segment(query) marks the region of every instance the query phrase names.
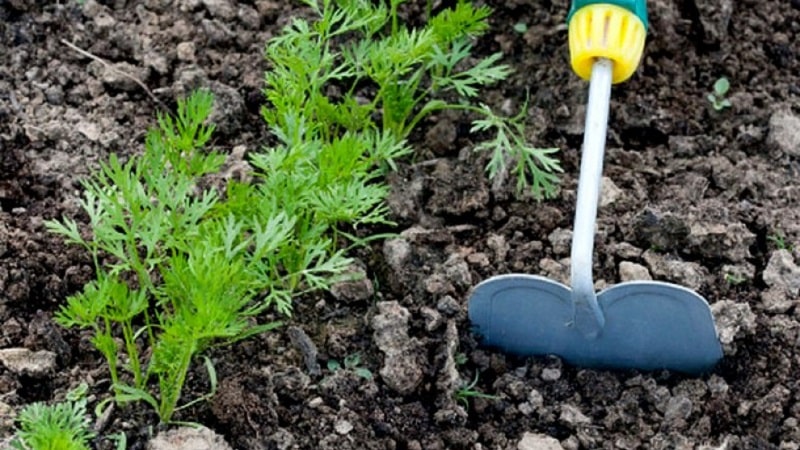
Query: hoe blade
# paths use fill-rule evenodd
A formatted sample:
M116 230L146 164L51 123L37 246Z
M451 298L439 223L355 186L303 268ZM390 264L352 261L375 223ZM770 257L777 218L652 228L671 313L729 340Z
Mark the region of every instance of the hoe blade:
M572 365L600 369L629 369L650 370L667 369L690 374L709 372L722 357L722 351L708 303L694 291L672 284L650 281L627 282L608 288L598 295L597 300L605 316L605 326L596 338L586 338L573 324L573 307L571 290L561 283L538 276L515 274L493 277L476 286L469 301L469 317L482 344L518 356L557 355Z

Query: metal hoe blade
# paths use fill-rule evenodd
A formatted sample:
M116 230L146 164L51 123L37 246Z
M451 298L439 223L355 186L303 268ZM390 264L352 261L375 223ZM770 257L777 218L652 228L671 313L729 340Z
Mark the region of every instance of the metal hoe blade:
M481 283L473 289L469 302L469 316L475 330L484 345L522 356L554 354L575 365L593 368L653 370L668 369L693 374L707 372L723 357L711 312L707 302L693 291L673 284L653 281L626 282L609 288L597 295L594 291L592 275L592 256L594 245L594 234L610 99L612 62L600 59L594 64L590 85L571 256L571 289L558 282L534 275L516 274L496 276Z

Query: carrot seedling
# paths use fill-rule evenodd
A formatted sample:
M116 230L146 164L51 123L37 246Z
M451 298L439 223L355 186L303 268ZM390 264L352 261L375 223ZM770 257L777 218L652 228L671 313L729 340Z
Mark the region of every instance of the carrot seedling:
M203 176L218 172L225 159L220 153L203 151L214 129L205 123L214 100L208 92L198 92L179 102L176 118L161 114L157 126L147 134L144 153L122 162L114 154L84 184L82 206L89 217L90 234L85 238L74 219L47 222L48 229L87 249L94 261L97 278L71 297L55 317L60 324L93 330L92 342L108 362L116 402L143 401L151 405L164 423L173 419L191 363L211 346L228 344L277 327L278 322L257 323L260 314L270 307L288 315L293 298L307 290L329 288L332 276L343 271L351 263L326 234L329 227L319 220L369 222L372 218L360 215L361 209L347 216L337 211L341 203L335 194L353 183L336 181L337 174L324 169L329 189L321 191L319 183L308 185L308 177L319 176L299 163L299 155L291 162L277 154L261 156L257 161L274 171L258 185L239 184L224 201L215 189L201 189ZM205 362L214 391L216 377L209 359ZM253 202L236 203L245 197ZM292 197L302 189L301 198Z
M489 108L474 102L482 88L506 79L511 73L510 67L500 63L501 53L496 53L476 61L472 54L474 39L487 31L490 9L484 6L477 7L463 0L433 17L422 28L408 28L398 22L398 7L404 0L393 0L389 3L360 0L342 2L327 0L302 0L315 14L313 21L297 18L267 45L266 55L270 68L266 74L266 95L271 105L263 107L263 115L286 150L312 143L330 144L345 135L355 141L375 140L392 142L372 155L392 166L393 160L409 152L402 144L423 119L438 111L447 110L467 111L482 118L474 123L473 131L493 133L494 138L477 146L475 150L492 152L488 173L492 178L509 169L516 176L518 192L528 189L538 198L553 195L557 172L561 170L558 161L551 156L555 149L540 149L525 144L524 113L513 119L500 117ZM375 206L382 200L374 197Z

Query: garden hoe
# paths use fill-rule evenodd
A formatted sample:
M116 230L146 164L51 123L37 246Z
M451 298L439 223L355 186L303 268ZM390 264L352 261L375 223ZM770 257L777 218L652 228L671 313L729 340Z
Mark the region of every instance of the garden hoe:
M480 343L519 356L556 355L576 366L604 369L672 370L689 374L699 374L710 371L723 356L708 303L695 292L676 285L654 281L622 282L595 295L592 276L592 263L595 227L612 83L622 82L633 74L642 56L647 26L646 0L574 0L569 15L569 39L572 67L579 76L590 81L571 255L571 289L563 284L540 276L521 274L500 275L486 280L475 287L469 300L469 316Z

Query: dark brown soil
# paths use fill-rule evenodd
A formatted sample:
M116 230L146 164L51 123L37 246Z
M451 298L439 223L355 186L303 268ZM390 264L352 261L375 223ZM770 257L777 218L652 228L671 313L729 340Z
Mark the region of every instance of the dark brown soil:
M651 23L644 62L631 81L614 88L605 171L607 180L599 218L595 270L598 288L643 274L698 290L713 306L727 356L712 374L697 379L670 373L623 373L583 370L551 358L517 359L477 347L465 313L469 288L491 275L515 272L539 274L566 281L586 87L569 69L565 20L568 2L493 0L493 31L479 43L482 55L501 49L517 72L510 81L484 95L484 102L514 113L530 91L530 142L559 149L565 171L557 199L541 202L514 196L510 186L494 186L483 177L484 156L473 153L466 117L445 115L430 120L414 142L419 155L391 178L394 188L391 204L400 237L358 252L370 282L341 287L337 295L319 294L298 304L291 326L211 354L221 385L214 399L179 413L179 420L199 422L219 433L236 449L530 449L542 434L558 440L563 448L798 449L800 445L800 270L796 265L800 240L800 46L800 3L794 0L652 0L649 5ZM218 95L216 147L233 154L263 145L270 138L260 118L263 44L297 11L297 4L282 0L27 1L5 0L0 5L0 347L55 351L56 369L43 375L18 374L0 364L0 403L16 409L32 401L57 399L82 380L91 384L94 402L108 396L108 376L86 337L54 325L50 318L62 302L93 276L89 256L46 232L42 221L64 215L85 221L78 204L81 177L112 152L128 154L141 150L144 132L158 110L196 87L209 87ZM130 449L143 448L158 420L141 406L114 410L102 433L126 432ZM731 108L714 112L706 98L716 78L729 77ZM356 354L374 376L370 381L351 370L329 371L325 363ZM199 364L188 382L187 398L204 393L209 383ZM456 390L477 377L474 389L492 397L457 401ZM304 338L316 345L322 373L315 373L304 354ZM432 138L450 133L455 139L444 143ZM13 432L3 417L0 436ZM518 21L528 25L525 34L513 30ZM97 448L111 448L111 443L100 437ZM93 60L66 42L103 60ZM386 333L401 337L387 345Z

